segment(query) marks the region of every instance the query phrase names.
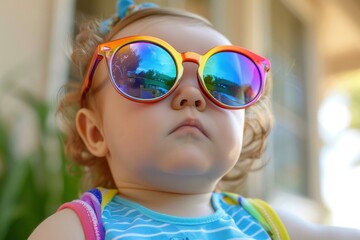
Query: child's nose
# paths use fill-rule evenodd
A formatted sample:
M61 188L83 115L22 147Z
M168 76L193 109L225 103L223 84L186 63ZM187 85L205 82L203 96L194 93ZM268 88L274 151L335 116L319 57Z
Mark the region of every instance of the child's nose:
M193 86L187 86L185 87L180 89L176 92L174 97L172 101L172 108L176 110L180 110L186 107L196 107L196 109L200 111L204 111L206 107L206 102L202 94L198 88Z
M204 111L206 107L206 101L198 82L197 77L197 69L198 65L191 63L184 63L184 72L179 84L179 85L175 91L174 96L172 100L172 105L173 109L179 110L186 107L196 107L196 109L200 111Z

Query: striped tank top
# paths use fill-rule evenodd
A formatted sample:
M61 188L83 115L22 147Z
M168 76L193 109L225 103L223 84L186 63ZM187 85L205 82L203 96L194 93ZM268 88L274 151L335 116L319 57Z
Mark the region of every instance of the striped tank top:
M212 198L212 204L215 211L212 215L203 217L180 217L168 215L156 212L136 203L123 198L114 190L109 190L101 188L96 188L87 192L78 200L63 205L58 209L71 208L78 214L83 227L86 239L98 239L147 240L151 239L168 240L249 240L260 239L264 240L277 239L288 239L277 237L278 233L274 234L274 230L270 225L272 223L264 219L256 208L248 200L237 195L226 193L213 193Z

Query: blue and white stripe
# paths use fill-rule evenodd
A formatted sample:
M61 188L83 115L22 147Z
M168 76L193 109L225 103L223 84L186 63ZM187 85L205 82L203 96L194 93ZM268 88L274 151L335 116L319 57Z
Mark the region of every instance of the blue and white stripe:
M214 193L212 199L213 205L216 212L210 216L195 218L177 217L158 213L137 204L117 196L106 206L103 212L102 219L105 230L105 239L138 240L152 239L167 240L205 240L209 239L214 240L240 240L259 239L268 240L270 239L266 232L252 216L240 206L230 205L224 201L222 193Z

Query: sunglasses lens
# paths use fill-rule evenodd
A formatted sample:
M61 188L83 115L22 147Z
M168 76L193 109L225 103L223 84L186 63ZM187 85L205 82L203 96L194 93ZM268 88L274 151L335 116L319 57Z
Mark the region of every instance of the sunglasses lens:
M142 100L154 100L160 98L169 91L175 82L177 74L177 69L173 58L166 50L159 46L148 42L135 42L126 45L118 49L111 60L111 70L112 80L120 92L133 99Z
M245 56L239 53L228 51L230 52L219 52L209 57L205 65L202 77L204 80L205 86L210 94L221 103L231 107L241 107L250 103L257 97L260 92L262 83L261 80L261 76L258 68L252 60Z

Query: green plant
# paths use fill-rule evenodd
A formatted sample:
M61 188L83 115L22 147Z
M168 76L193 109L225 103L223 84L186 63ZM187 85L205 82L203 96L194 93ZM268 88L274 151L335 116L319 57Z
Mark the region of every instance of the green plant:
M31 110L35 114L39 131L38 135L39 141L35 148L30 154L20 157L16 152L16 143L13 143L12 136L13 125L0 116L0 228L0 240L7 239L26 239L37 225L48 216L55 212L62 203L78 197L79 189L79 182L80 174L76 175L70 175L67 170L68 166L68 160L64 152L61 135L49 120L53 114L52 108L44 101L36 98L32 95L27 93L21 93L20 98Z

